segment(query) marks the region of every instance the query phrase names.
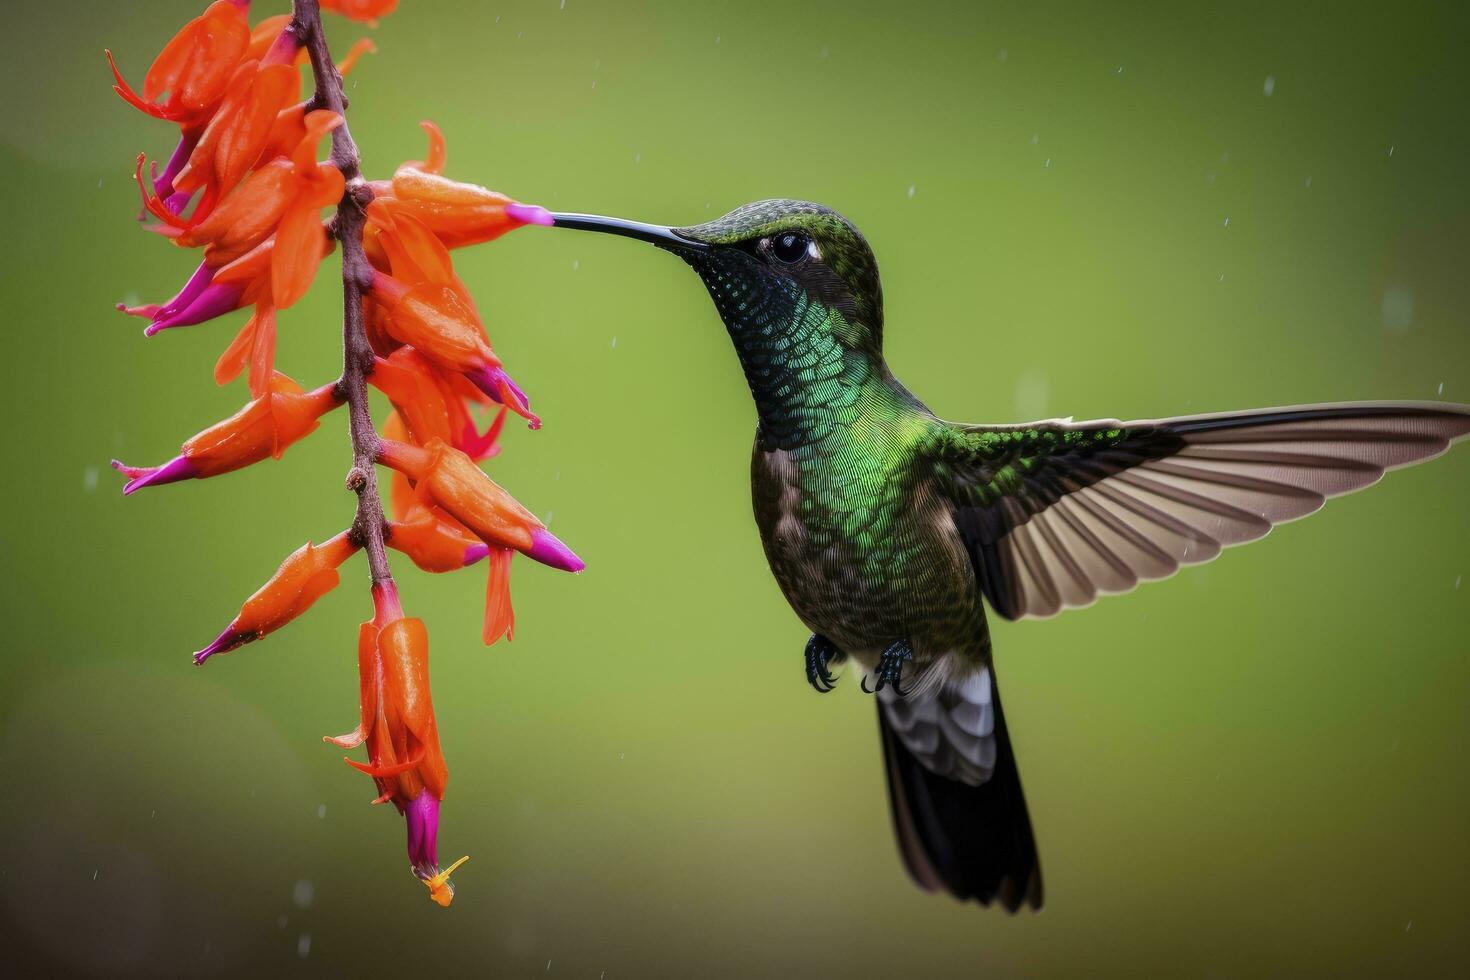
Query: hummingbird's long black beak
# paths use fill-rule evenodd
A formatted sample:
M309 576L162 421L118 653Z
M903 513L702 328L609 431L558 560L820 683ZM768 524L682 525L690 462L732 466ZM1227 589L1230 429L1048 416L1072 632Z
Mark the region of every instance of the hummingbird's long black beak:
M709 251L710 245L682 235L670 227L612 217L575 213L560 213L552 212L551 217L556 227L593 231L633 238L675 251L696 252Z

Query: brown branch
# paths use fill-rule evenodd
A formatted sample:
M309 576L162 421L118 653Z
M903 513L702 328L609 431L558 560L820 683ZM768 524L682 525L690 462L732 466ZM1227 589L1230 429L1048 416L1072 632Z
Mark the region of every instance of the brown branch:
M372 271L362 245L366 206L372 199L372 192L361 175L359 152L346 123L346 105L341 75L332 59L323 30L318 0L293 0L293 21L288 25L308 50L315 80L315 93L308 108L324 108L336 112L344 121L333 131L331 159L347 181L332 228L342 250L344 316L343 321L343 373L338 385L349 406L353 464L346 483L358 496L357 512L351 531L352 539L366 550L373 584L392 583L385 546L385 519L380 497L375 465L381 447L370 413L366 379L376 362L364 328L362 294L370 287Z

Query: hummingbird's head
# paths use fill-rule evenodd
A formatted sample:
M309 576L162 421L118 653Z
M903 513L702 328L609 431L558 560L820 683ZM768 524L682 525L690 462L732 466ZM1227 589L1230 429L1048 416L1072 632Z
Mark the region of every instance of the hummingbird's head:
M582 214L553 214L556 226L613 233L648 241L680 256L699 273L739 350L771 345L783 351L795 335L809 335L812 330L824 332L847 350L881 358L882 297L877 264L865 238L851 222L832 209L811 202L777 199L751 203L705 224L674 228Z

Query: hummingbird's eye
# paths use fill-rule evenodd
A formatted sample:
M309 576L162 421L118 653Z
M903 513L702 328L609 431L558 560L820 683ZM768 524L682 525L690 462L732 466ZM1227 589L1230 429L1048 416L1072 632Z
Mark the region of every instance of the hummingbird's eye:
M779 261L785 264L793 264L799 261L808 254L812 244L811 240L805 235L794 232L788 232L773 237L767 240L769 252Z

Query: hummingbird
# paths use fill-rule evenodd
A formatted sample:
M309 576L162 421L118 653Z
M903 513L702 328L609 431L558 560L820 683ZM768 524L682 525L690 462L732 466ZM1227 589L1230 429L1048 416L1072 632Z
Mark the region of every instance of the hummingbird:
M1470 406L1430 402L1346 402L1134 421L1054 419L1016 424L964 424L939 419L892 374L883 356L884 305L877 262L865 237L842 214L816 203L779 199L750 203L706 224L672 227L588 214L553 213L554 225L639 239L680 256L701 278L734 345L758 415L750 464L754 515L769 567L793 611L810 633L802 656L806 682L824 694L837 683L831 668L847 660L864 671L861 688L876 696L892 823L903 864L920 888L1015 911L1044 904L1038 851L998 688L986 610L1007 620L1048 617L1215 558L1224 547L1262 538L1275 524L1310 515L1330 497L1367 487L1387 470L1435 457L1470 432Z

